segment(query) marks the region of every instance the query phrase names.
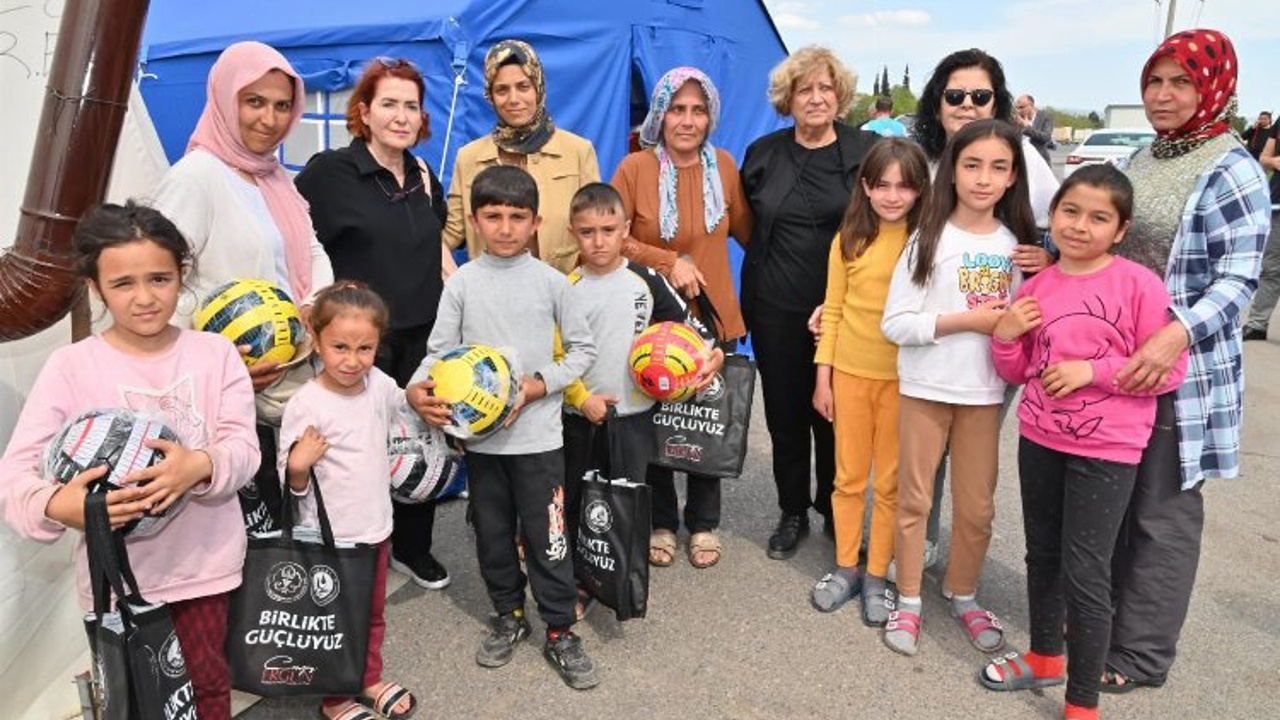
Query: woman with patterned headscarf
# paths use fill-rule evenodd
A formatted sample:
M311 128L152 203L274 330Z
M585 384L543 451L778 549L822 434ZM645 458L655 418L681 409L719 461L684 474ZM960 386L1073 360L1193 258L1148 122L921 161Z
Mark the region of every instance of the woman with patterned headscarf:
M475 258L484 248L465 218L471 215L470 190L474 178L485 168L497 165L519 166L534 176L539 192L539 212L542 222L531 249L535 256L566 274L577 265L578 244L568 231L570 200L581 186L600 180L597 156L590 141L554 125L546 107L546 91L543 67L533 48L520 40L504 40L494 45L485 56L485 96L495 110L497 122L491 134L474 140L461 148L456 157L448 197L448 211L443 240L454 249L465 241L469 256Z
M731 353L746 332L734 289L727 244L730 233L744 246L751 234L751 217L740 185L737 166L732 156L708 143L721 111L719 94L709 77L697 68L679 67L664 74L653 90L649 111L639 133L643 149L624 157L611 181L622 196L632 232L622 251L627 258L658 270L689 299L704 291L721 319L716 336L722 349ZM689 560L698 569L712 566L721 558L721 547L715 532L720 520L720 479L689 473L684 522L690 533ZM674 562L680 518L672 470L650 466L647 481L653 488L653 533L650 544L650 562L663 567Z
M1186 381L1175 391L1159 397L1154 432L1140 463L1137 481L1115 553L1113 583L1114 620L1102 691L1117 692L1162 685L1174 660L1197 569L1204 518L1202 483L1208 479L1236 477L1239 473L1242 394L1241 316L1256 288L1261 256L1270 223L1270 201L1265 174L1230 128L1236 107L1237 60L1231 41L1220 32L1202 29L1173 34L1154 52L1142 70L1141 89L1146 114L1158 137L1150 147L1137 152L1124 170L1136 189L1133 223L1116 253L1145 265L1164 278L1173 302L1168 324L1148 339L1116 377L1121 392L1145 392L1161 385L1182 349L1189 351Z

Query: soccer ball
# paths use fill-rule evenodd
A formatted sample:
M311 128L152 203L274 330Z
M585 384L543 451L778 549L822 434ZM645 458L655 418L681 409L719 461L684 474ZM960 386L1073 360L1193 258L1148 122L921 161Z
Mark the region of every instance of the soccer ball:
M651 326L639 334L632 344L629 361L634 382L647 395L658 401L677 403L682 402L693 396L696 390L693 381L706 361L706 342L687 324L665 321Z
M285 291L269 282L253 279L242 279L228 282L211 291L194 316L195 329L222 334L238 346L247 345L251 348L244 360L249 367L261 362L285 363L293 358L305 334L298 309Z
M102 465L108 466L109 472L90 486L90 492L120 489L122 479L130 473L157 464L165 458L163 453L145 446L144 441L158 439L180 442L176 434L161 422L141 418L124 408L86 411L65 425L46 450L44 460L45 477L65 484L85 470ZM178 509L185 499L185 495L162 515L143 517L125 526L122 531L137 536L147 536L156 533Z
M497 430L507 418L517 399L520 386L506 358L496 349L481 345L464 345L449 351L428 368L428 377L436 383L432 393L451 403L452 424L444 430L461 439L476 438Z
M403 408L392 421L388 439L392 499L405 504L415 504L457 496L465 486L465 479L459 475L460 458L458 453L447 445L442 431L424 422L411 410Z

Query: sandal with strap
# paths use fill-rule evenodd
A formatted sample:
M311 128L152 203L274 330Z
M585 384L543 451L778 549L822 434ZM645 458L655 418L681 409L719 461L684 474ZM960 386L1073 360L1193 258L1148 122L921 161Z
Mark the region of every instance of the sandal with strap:
M891 612L885 625L882 640L886 646L895 652L910 656L915 655L918 648L919 637L921 629L921 618L918 613L899 609ZM906 632L910 639L910 644L904 644L900 645L890 640L890 633Z
M386 682L382 690L374 697L362 695L356 698L357 703L373 710L389 720L406 720L414 714L418 707L418 702L409 690L394 682ZM395 708L406 697L409 702L409 708L402 712L396 712Z
M978 674L980 682L989 689L996 691L1013 691L1042 688L1061 685L1065 682L1064 676L1037 677L1025 658L1017 652L1011 651L1000 657L995 658Z
M1125 694L1141 688L1158 688L1164 685L1164 680L1155 681L1134 679L1108 666L1103 675L1099 688L1100 692L1111 694Z
M658 529L651 533L649 544L649 563L656 567L668 567L674 563L678 545L675 533L667 529ZM654 552L663 554L657 557Z
M364 706L356 702L351 702L337 715L331 716L326 713L323 704L317 711L317 715L320 720L378 720L377 716Z
M1005 644L1003 628L995 615L989 611L982 609L977 609L954 615L957 623L967 634L969 642L977 649L983 652L996 652L1003 648ZM999 641L992 645L984 645L979 642L979 635L986 631L993 631L999 633Z
M859 596L862 584L862 577L859 573L850 578L842 573L830 572L824 575L815 585L811 593L811 604L819 611L829 613L837 610L850 600Z
M707 569L718 563L721 558L722 549L718 536L712 531L693 533L690 537L688 552L688 558L691 565L698 569ZM697 561L698 556L703 554L714 554L709 561Z

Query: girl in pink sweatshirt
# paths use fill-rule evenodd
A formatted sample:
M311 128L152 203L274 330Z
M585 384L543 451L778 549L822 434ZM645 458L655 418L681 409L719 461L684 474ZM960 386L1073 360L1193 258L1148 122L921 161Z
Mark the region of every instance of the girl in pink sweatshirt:
M385 591L392 527L391 475L387 444L390 424L406 397L395 381L372 364L390 313L382 299L361 282L339 281L317 293L309 320L317 353L324 367L317 377L302 387L285 408L280 436L278 467L292 494L301 498L300 524L317 524L312 480L319 483L334 536L339 541L377 545L379 549L372 592L370 633L361 695L324 698L319 714L323 717L345 720L366 720L373 717L362 705L391 720L407 719L417 709L417 700L405 687L383 680L381 648L385 634Z
M1064 680L1064 620L1067 627L1065 645L1069 650L1065 717L1069 720L1095 720L1111 622L1111 557L1135 482L1137 466L1156 419L1156 395L1176 389L1185 374L1186 352L1153 392L1136 396L1124 393L1114 377L1146 339L1169 322L1170 297L1160 277L1144 267L1109 253L1123 238L1133 211L1133 189L1124 175L1108 164L1080 169L1065 180L1051 203L1051 232L1061 259L1022 285L1008 311L996 325L991 342L996 369L1009 383L1027 384L1018 412L1020 423L1019 468L1026 538L1031 649L1025 656L1011 653L985 667L979 679L992 690L1016 690L1061 684Z
M90 211L77 226L74 239L78 270L112 315L112 325L101 333L55 351L42 369L28 397L0 466L0 510L6 523L24 537L47 543L56 542L67 528L84 529L84 500L89 486L107 472L100 466L80 473L64 485L41 475L42 455L66 422L87 411L121 407L162 420L182 441L153 440L147 444L166 455L158 464L123 477L124 488L108 492L107 503L113 529L149 514L160 514L186 496L163 528L148 537L127 536L125 545L142 594L148 601L168 603L194 691L198 715L204 720L230 720L230 678L224 650L229 592L240 585L246 540L236 491L251 478L259 460L252 387L236 348L222 336L180 329L170 323L191 257L190 246L172 223L156 210L130 203L124 206L107 204ZM80 602L87 611L92 605L83 538L75 551Z

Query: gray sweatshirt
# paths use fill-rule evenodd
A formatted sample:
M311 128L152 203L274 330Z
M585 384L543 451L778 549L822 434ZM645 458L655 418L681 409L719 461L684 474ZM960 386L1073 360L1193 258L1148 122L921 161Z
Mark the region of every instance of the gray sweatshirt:
M446 282L428 344L428 359L436 359L459 345L480 344L514 352L517 372L523 375L541 374L547 388L547 396L525 405L515 423L482 439L467 442L468 450L489 454L506 455L529 454L556 450L563 446L561 416L562 390L586 371L596 358L596 349L584 315L567 307L565 300L569 285L564 275L527 253L508 258L484 254L465 264ZM565 355L558 363L553 359L557 325L560 330ZM410 382L426 379L425 360Z

